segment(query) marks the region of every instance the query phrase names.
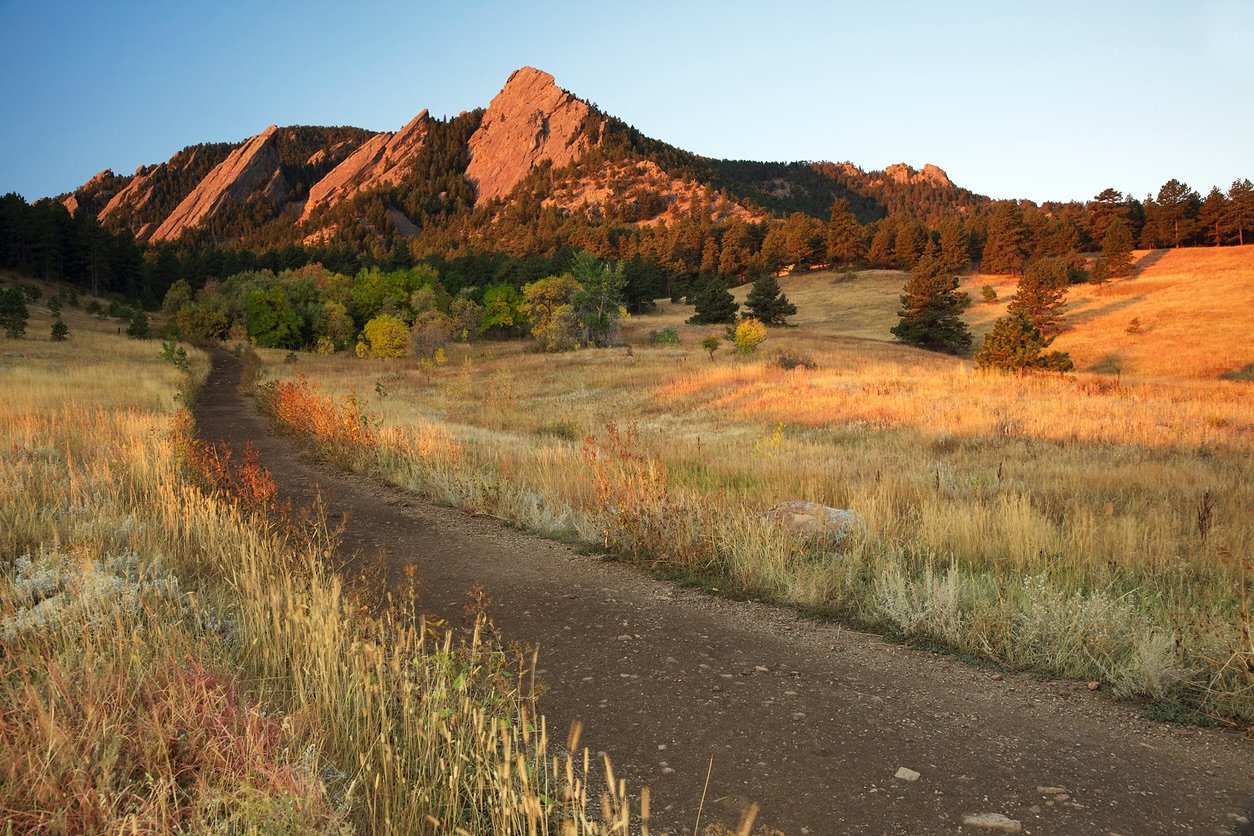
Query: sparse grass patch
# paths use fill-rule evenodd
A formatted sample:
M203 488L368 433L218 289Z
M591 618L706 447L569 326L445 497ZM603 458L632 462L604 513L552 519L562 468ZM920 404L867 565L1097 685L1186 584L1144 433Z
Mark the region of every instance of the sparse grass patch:
M202 445L189 436L186 375L151 344L106 333L83 315L70 342L29 341L0 367L0 438L0 698L0 809L14 830L68 832L454 833L625 833L629 810L617 787L601 811L589 807L589 774L572 739L569 756L549 750L548 731L525 684L535 659L505 650L482 626L464 642L400 609L368 617L327 567L333 539L317 517L294 522L276 505L273 482L250 455ZM312 410L314 417L340 414L298 386L280 402ZM341 440L374 439L372 427L313 425ZM204 378L206 357L193 350L187 356L193 379Z

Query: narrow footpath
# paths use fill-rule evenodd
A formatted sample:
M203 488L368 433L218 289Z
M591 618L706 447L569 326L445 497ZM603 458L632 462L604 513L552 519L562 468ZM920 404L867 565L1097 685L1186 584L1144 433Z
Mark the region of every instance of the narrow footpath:
M835 625L814 623L772 606L718 599L661 582L630 565L577 554L570 547L524 534L489 518L473 517L320 464L271 431L253 403L238 394L240 361L220 351L194 411L202 438L241 449L251 442L283 494L299 506L319 495L331 520L345 519L341 549L347 559L375 563L385 577L400 578L413 566L423 610L459 622L470 590L481 585L491 602L489 612L507 638L539 646L543 709L555 740L578 718L585 723L584 745L610 754L617 772L635 790L646 784L652 793L652 832L692 833L712 758L702 826L714 820L734 827L744 806L755 800L761 807L758 823L792 834L881 834L996 833L963 820L976 814L1000 814L1031 834L1254 834L1254 745L1237 733L1150 723L1136 709L1078 684L991 672Z

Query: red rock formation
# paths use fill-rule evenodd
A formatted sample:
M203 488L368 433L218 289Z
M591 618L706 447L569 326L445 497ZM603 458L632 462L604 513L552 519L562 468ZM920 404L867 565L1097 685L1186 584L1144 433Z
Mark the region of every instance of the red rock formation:
M425 109L398 132L379 134L366 141L311 188L301 218L302 223L320 206L337 204L363 191L395 185L409 172L410 166L425 140L432 120Z
M194 188L153 233L150 241L175 240L184 230L193 228L212 216L227 202L242 202L255 190L263 186L267 199L274 200L276 195L280 201L286 188L281 182L276 185L275 178L281 179L278 156L274 141L278 128L272 124L262 133L253 137L235 150Z
M938 167L929 163L924 165L922 171L917 171L904 162L885 167L884 173L888 180L902 184L913 183L928 183L936 187L948 187L953 185L945 172Z
M145 205L151 196L152 188L152 176L159 166L158 165L146 166L141 165L136 170L130 181L112 197L98 215L98 220L103 223L116 214L125 214L130 210L135 210Z
M575 142L575 137L590 109L587 104L557 87L551 75L530 67L525 67L514 72L485 112L480 126L468 142L471 158L466 174L477 187L476 205L505 196L539 163L550 160L556 168L564 166L578 158L589 147L586 138Z

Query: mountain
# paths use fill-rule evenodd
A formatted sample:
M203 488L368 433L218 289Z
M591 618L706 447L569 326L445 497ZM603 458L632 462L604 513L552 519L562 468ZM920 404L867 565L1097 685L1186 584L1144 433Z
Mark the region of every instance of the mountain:
M398 131L378 133L352 127L272 126L240 143L210 143L187 147L163 163L140 167L132 176L103 171L61 200L69 210L93 213L106 228L130 231L139 241L215 244L355 243L445 234L455 226L469 241L485 237L505 217L522 226L579 218L587 224L632 227L691 220L708 225L739 221L755 222L800 211L824 220L834 200L844 198L863 223L899 211L929 223L950 212L971 213L989 201L957 186L935 165L916 170L904 163L868 173L850 163L775 163L708 159L646 136L558 86L551 75L528 66L515 71L485 109L468 111L446 120L432 118L425 109Z

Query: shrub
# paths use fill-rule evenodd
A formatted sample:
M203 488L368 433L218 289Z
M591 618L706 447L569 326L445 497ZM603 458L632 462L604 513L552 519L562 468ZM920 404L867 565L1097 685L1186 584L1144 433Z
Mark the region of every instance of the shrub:
M787 348L779 350L773 364L785 370L793 370L799 368L803 368L807 370L816 370L818 365L811 355L794 349Z
M709 355L709 359L712 361L716 352L721 348L721 341L719 337L711 335L704 338L701 344L703 349L707 351Z
M58 342L67 340L68 335L68 328L60 316L57 316L51 326L51 339Z
M151 337L149 321L144 311L136 309L133 313L130 319L126 332L127 336L136 339L147 339Z
M1019 372L1035 369L1059 371L1069 371L1074 367L1069 355L1057 351L1042 355L1042 351L1052 342L1052 338L1045 338L1024 312L1016 312L997 320L992 330L984 339L974 358L975 366L979 368L991 368L1007 371Z
M680 345L680 339L676 328L672 327L656 331L650 332L650 342L655 345Z
M409 335L409 331L403 320L389 314L383 314L372 319L365 325L364 332L366 350L371 358L396 358L405 356ZM363 356L363 343L358 343L358 356Z
M766 327L761 321L750 317L744 319L736 326L733 337L733 341L737 352L742 356L747 356L753 354L761 343L766 340Z
M996 290L990 285L985 285L981 291L981 295L984 302L990 304L994 303L999 299Z

